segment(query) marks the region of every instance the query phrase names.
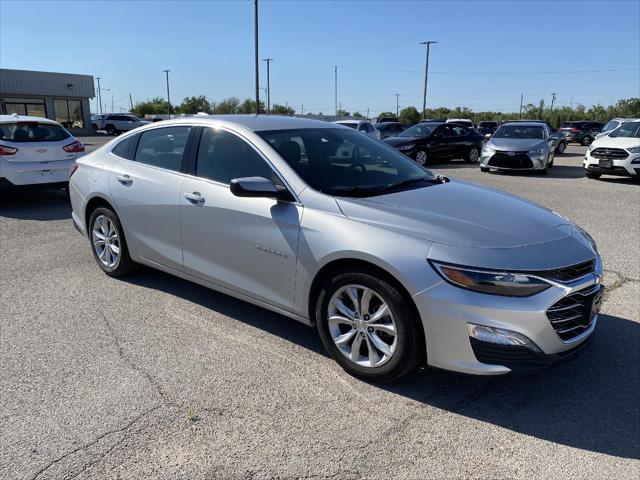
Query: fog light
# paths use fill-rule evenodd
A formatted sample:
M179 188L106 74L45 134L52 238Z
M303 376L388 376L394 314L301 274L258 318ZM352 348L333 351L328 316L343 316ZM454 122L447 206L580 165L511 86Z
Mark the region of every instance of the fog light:
M538 346L525 336L521 334L511 331L498 328L478 325L468 323L467 326L469 336L480 341L502 345L518 346L522 346L536 352L541 352Z

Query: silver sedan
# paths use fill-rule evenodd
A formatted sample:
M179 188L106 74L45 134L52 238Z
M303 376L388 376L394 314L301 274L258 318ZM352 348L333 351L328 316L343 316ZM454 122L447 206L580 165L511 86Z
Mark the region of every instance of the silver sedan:
M98 266L109 276L127 275L137 264L147 265L291 317L317 329L328 352L349 373L369 381L389 382L424 364L466 373L488 375L545 367L581 349L595 330L602 293L600 257L591 236L555 212L502 192L435 175L391 148L356 131L320 121L272 116L200 116L146 126L125 134L76 162L70 181L73 223L88 241Z

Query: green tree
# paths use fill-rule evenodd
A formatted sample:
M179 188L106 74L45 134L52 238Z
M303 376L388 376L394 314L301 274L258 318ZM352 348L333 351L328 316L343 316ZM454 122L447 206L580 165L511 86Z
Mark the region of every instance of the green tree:
M256 113L256 102L251 99L246 99L240 104L239 109L239 113L247 114ZM264 102L260 100L260 113L266 113Z
M395 117L396 115L394 113L390 112L386 111L388 112L381 112L377 117L377 118L386 117Z
M343 109L338 109L337 112L337 116L342 117L346 117L350 116L350 112L347 111Z
M215 105L214 113L219 114L233 114L238 113L239 109L240 101L237 97L231 97L224 99Z
M274 104L271 108L271 112L272 114L283 115L291 116L295 114L295 110L291 107L278 104Z
M165 114L169 113L169 105L166 101L159 97L157 97L150 100L145 101L136 103L132 110L133 114L143 119L146 115Z
M357 111L352 114L352 116L356 119L360 119L364 118L364 114L363 116L360 112Z
M413 125L419 122L420 118L420 114L416 108L412 106L403 108L400 112L399 117L400 122L409 125Z
M200 95L196 97L185 97L180 105L176 109L176 113L191 114L195 114L199 112L209 113L213 112L212 111L210 103L204 95Z

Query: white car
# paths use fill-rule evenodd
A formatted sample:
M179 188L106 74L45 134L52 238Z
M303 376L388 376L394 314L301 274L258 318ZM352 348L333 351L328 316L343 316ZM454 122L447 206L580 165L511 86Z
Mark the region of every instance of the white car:
M452 118L446 120L446 123L455 123L464 126L468 128L475 129L475 124L469 119L458 119Z
M603 127L602 131L595 136L596 139L607 135L611 132L616 129L623 124L630 121L639 120L635 118L613 118Z
M122 132L133 130L135 128L152 123L148 121L140 119L134 115L126 114L111 114L109 115L104 115L99 124L98 129L106 130L109 135L117 135Z
M607 135L593 141L586 152L583 164L586 176L593 179L598 179L602 174L621 176L640 177L640 120L635 120L623 124L615 130Z
M11 115L0 115L0 185L8 186L19 185L50 184L64 183L68 182L70 170L76 159L85 153L84 144L77 140L59 123L45 118L38 117Z
M381 132L374 127L369 121L363 120L341 120L333 122L333 123L341 125L355 129L372 137L378 140L381 140Z

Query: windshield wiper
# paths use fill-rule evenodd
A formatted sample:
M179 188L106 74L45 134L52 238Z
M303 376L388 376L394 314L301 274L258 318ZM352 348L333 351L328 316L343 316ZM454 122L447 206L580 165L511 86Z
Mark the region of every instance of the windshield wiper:
M446 177L441 175L434 175L431 177L425 177L409 179L403 180L403 181L387 185L380 188L377 193L379 194L383 193L397 190L401 190L404 188L413 186L425 182L432 184L437 184L446 183L450 180Z
M349 187L347 188L333 188L325 190L324 189L324 193L331 195L339 196L360 197L364 197L369 196L376 195L380 187L371 187L367 188L359 187Z

